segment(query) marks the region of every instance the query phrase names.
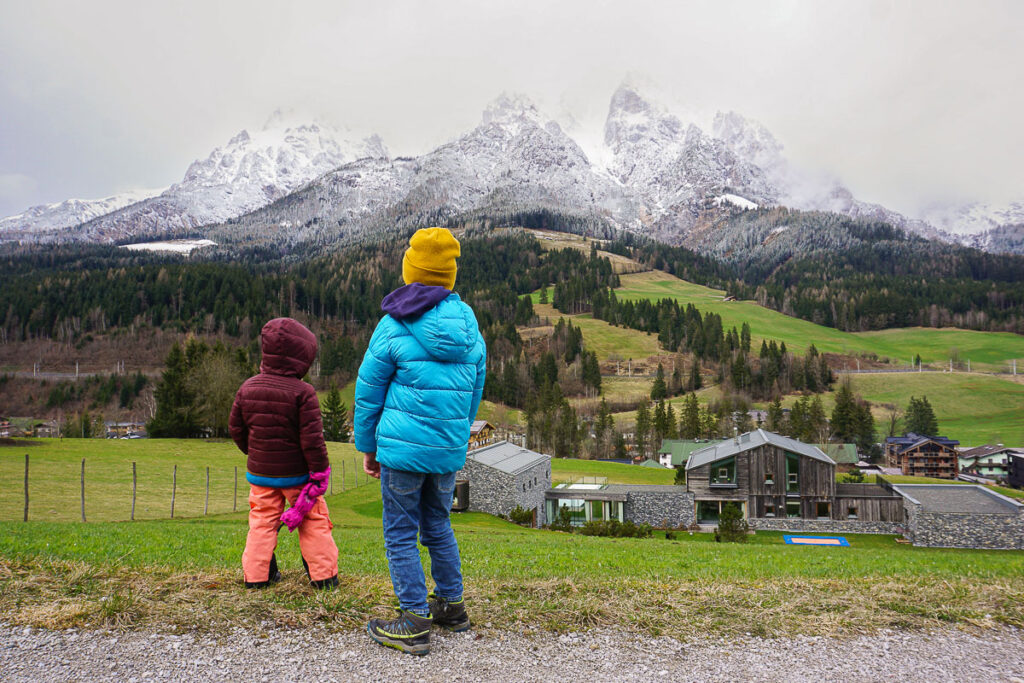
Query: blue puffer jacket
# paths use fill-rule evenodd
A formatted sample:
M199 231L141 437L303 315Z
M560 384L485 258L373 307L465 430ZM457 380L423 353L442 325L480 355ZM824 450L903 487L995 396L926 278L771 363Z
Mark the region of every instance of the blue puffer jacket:
M379 463L396 470L448 474L464 466L471 426L481 401L485 375L486 348L472 309L455 294L444 288L415 283L397 289L385 298L381 308L388 314L378 323L358 373L355 397L354 438L357 451L376 454Z

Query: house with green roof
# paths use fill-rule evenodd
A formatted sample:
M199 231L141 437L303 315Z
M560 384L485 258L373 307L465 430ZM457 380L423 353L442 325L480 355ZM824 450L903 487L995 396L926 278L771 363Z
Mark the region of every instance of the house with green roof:
M703 439L693 440L671 439L664 439L659 453L658 462L665 467L673 468L679 466L685 466L691 453L695 451L720 442L717 440L709 440Z
M813 444L828 456L844 471L853 467L858 463L860 459L857 452L856 444L848 443L827 443L823 444Z

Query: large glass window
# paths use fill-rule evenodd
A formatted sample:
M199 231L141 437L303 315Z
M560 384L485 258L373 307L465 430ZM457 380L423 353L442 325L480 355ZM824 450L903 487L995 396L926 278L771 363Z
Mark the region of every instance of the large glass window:
M717 523L719 518L719 501L698 501L697 506L697 517L699 523Z
M604 518L604 505L603 501L598 501L590 501L591 509L591 515L590 519L594 521L602 521Z
M734 457L729 457L710 464L710 485L736 485L736 465Z
M799 456L788 453L786 455L786 477L787 493L799 493Z
M787 501L786 506L786 516L790 518L801 518L801 505L800 501Z

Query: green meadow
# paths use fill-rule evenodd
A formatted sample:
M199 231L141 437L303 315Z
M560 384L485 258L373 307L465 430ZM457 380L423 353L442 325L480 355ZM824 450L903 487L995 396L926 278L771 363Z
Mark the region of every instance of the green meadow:
M675 541L658 532L650 539L608 539L523 528L479 512L452 515L461 550L471 615L480 628L525 632L578 630L600 625L685 638L693 635L754 633L765 635L869 633L885 627L925 628L944 623L1024 626L1024 556L1021 552L924 549L895 543L893 537L850 535L851 548L789 547L778 533L757 533L745 544L718 544L707 534L681 533ZM323 625L337 629L359 628L370 616L384 614L393 601L383 549L379 485L376 480L326 496L340 553L340 591L311 592L303 576L295 534L281 533L278 554L285 580L263 592L242 589L239 565L246 532L245 511L204 516L192 506L189 519L81 523L55 520L76 518L78 501L73 492L81 457L122 466L133 461L165 470L176 464L205 468L207 461L235 467L227 443L145 440L35 446L40 464L47 460L50 494L46 515L40 511L31 522L0 521L0 618L9 623L48 627L143 627L169 630L201 628ZM653 483L671 473L622 465L555 460L552 467L556 479L604 475L611 481ZM3 509L13 509L20 492L9 465L28 447L3 448ZM123 509L114 497L98 498L90 518L123 519ZM125 486L118 470L96 467L97 486ZM332 448L333 466L356 459L351 447ZM99 481L106 471L111 482Z
M801 352L813 343L819 351L848 355L873 354L907 366L918 353L925 364L943 365L948 362L954 349L963 363L970 359L974 370L1006 371L1014 358L1024 375L1024 336L1007 333L984 332L949 328L905 328L856 333L845 332L782 314L749 301L724 301L725 292L684 281L659 270L621 276L622 287L614 291L620 300L659 300L665 298L677 299L681 304L692 303L703 312L714 312L721 316L725 327L741 327L745 321L750 325L754 342L759 343L761 339L774 339L785 342L788 348Z

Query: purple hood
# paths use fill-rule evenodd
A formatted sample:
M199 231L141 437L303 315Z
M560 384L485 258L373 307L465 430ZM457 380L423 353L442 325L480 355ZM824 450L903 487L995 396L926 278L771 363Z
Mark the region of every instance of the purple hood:
M381 309L395 319L400 320L415 317L431 309L452 294L452 291L440 286L429 286L417 282L400 287L388 294L382 301Z

